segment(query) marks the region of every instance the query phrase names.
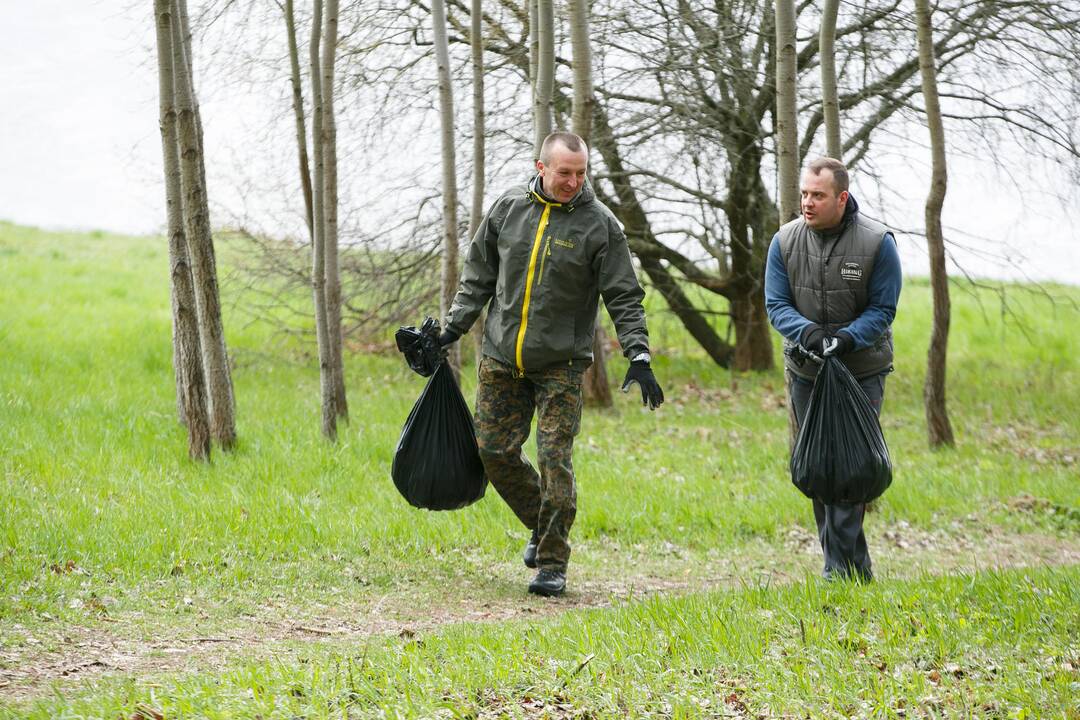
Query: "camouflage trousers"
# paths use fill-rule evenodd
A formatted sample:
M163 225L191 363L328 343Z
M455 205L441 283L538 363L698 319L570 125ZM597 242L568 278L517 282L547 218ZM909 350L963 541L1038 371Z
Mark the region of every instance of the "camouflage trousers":
M539 538L537 561L540 568L565 572L570 553L568 536L576 514L576 489L572 461L573 442L580 429L582 405L582 372L569 367L557 367L529 373L524 378L515 378L513 368L485 356L480 363L476 408L477 439L487 478L518 518L528 529L537 531ZM534 411L537 416L538 473L521 449L529 435Z

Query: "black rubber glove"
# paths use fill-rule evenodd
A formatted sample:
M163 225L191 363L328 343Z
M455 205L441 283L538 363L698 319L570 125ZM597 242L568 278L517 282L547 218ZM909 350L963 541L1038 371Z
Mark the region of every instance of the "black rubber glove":
M621 389L625 394L634 383L638 384L642 394L643 405L648 405L653 411L665 401L663 393L648 362L641 360L631 363L623 382Z
M448 328L447 327L440 335L438 339L439 344L442 348L455 342L460 338L460 334Z
M824 352L824 342L830 337L824 328L815 323L811 323L804 328L801 335L801 340L800 344L807 350L821 357Z
M825 344L827 346L823 354L825 356L840 357L849 353L854 349L854 340L851 335L843 331L839 331L828 339Z

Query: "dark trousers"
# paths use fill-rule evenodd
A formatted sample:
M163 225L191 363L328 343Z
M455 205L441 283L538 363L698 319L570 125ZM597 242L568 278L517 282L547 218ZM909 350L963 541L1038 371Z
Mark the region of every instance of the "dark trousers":
M576 488L572 460L574 438L579 433L582 408L582 373L566 365L529 373L523 378L515 377L512 368L485 356L480 364L476 408L476 426L479 451L488 479L525 527L538 533L537 561L540 568L565 572L570 554L569 533L576 515ZM534 413L537 417L538 473L521 449L529 435Z
M863 528L865 504L848 505L840 504L827 505L816 499L812 502L824 559L824 576L828 578L840 576L855 575L864 580L872 579L871 562ZM813 383L788 372L788 385L797 420L800 426L806 413ZM884 395L885 373L859 379L859 383L876 413L880 415Z

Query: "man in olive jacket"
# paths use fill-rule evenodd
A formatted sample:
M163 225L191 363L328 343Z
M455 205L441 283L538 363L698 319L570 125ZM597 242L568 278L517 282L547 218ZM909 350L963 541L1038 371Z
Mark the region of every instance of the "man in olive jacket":
M887 227L861 215L858 204L849 192L847 168L836 159L821 158L810 163L801 178L801 217L784 225L773 239L767 257L765 285L766 310L772 324L785 338L787 382L797 421L801 424L807 412L811 388L820 366L790 351L799 345L819 356L835 355L844 363L858 381L876 413L880 414L886 377L892 370L893 344L891 329L902 284L901 268L894 237ZM863 529L865 505L824 504L815 498L813 506L825 563L823 574L827 579L852 576L866 582L872 579L871 561Z
M630 365L622 389L638 382L644 403L654 409L663 402L663 394L651 370L642 289L635 275L625 235L611 211L598 201L586 177L588 150L580 136L559 132L544 140L534 179L503 194L487 212L468 249L459 288L447 316L440 342L449 345L470 329L484 308L488 306L476 403L477 442L488 479L532 535L524 554L525 565L539 570L528 590L549 597L564 592L570 549L568 535L576 514L576 492L572 461L573 440L579 430L582 405L582 373L591 363L597 305L602 296ZM521 452L536 411L539 473Z

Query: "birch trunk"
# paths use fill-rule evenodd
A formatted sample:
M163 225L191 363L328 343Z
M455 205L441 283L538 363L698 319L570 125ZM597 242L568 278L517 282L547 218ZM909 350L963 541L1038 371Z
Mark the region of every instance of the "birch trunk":
M836 26L839 4L839 0L824 0L820 33L820 55L823 115L826 132L827 155L841 161L843 153L840 126L836 72L835 67L835 46Z
M486 177L484 70L482 22L482 0L471 0L471 29L470 42L473 88L473 183L468 235L470 240L475 234L483 218ZM486 319L486 311L482 311L472 331L475 342L475 359L478 367L482 357L483 338Z
M337 436L337 415L334 403L332 358L330 347L325 280L325 175L323 133L323 95L319 53L322 27L322 0L314 0L309 56L313 105L312 144L314 160L313 193L313 205L312 280L320 377L320 389L322 428L323 435L333 442Z
M798 216L799 210L799 158L796 104L797 96L796 72L797 68L795 11L793 0L776 0L776 124L776 138L779 178L778 204L781 225Z
M928 356L927 374L924 386L924 399L928 430L928 439L931 447L953 446L955 441L946 405L946 372L947 350L951 311L941 218L941 214L947 188L947 170L945 137L937 86L931 19L928 0L915 0L916 12L920 71L932 152L932 169L931 186L926 203L925 216L933 301L933 324Z
M213 239L210 226L202 148L202 133L184 41L186 31L180 13L180 2L174 2L172 24L174 86L177 108L178 135L185 230L196 304L200 343L209 401L211 437L225 449L231 449L236 443L233 390L222 321Z
M438 84L440 115L442 174L443 251L440 302L440 316L446 318L458 283L457 191L454 134L453 93L450 76L450 64L444 0L432 0L431 9ZM450 363L456 379L460 371L460 349L455 343L450 349Z
M554 16L552 0L536 0L537 18L535 32L537 47L537 63L533 103L534 125L534 154L538 160L542 142L552 131L552 107L554 88Z
M336 123L334 104L336 52L338 40L338 0L325 0L325 29L322 40L322 81L321 85L323 112L322 139L324 150L324 175L325 233L324 237L326 309L334 411L339 419L348 420L348 409L344 378L338 228L338 189Z
M296 131L299 171L305 207L305 218L309 233L309 238L313 238L313 200L310 164L308 154L306 122L302 91L302 86L298 46L295 25L294 0L286 0L284 10L287 33L291 76L292 94Z
M175 375L178 407L181 421L187 426L189 457L198 460L210 460L211 443L205 381L198 330L195 296L183 224L183 206L175 97L172 28L172 11L169 0L155 0L154 7L155 12L159 77L159 120L163 153L169 245Z

